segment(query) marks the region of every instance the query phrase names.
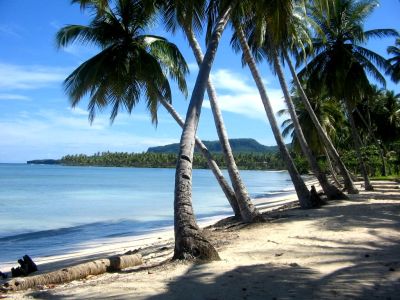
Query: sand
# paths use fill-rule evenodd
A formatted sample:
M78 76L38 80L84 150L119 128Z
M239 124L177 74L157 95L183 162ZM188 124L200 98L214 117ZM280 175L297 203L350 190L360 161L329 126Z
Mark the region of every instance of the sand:
M226 220L204 231L218 249L222 260L205 264L185 262L170 262L173 248L172 231L166 231L130 244L126 241L113 245L119 247L119 254L141 245L145 263L141 266L116 273L100 275L62 285L46 287L42 290L36 290L0 295L12 299L34 298L39 299L400 299L400 195L399 184L388 182L372 182L377 190L370 192L363 191L358 195L352 195L350 200L331 202L319 209L301 210L297 207L268 213L269 222L260 224L246 225ZM79 256L74 258L55 259L46 265L49 270L79 260ZM101 254L118 252L116 248L110 249L105 244ZM257 204L263 204L263 199L256 199Z

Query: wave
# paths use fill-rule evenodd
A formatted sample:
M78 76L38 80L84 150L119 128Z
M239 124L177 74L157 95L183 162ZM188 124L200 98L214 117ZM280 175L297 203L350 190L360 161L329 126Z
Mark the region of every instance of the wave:
M251 198L257 199L262 198L272 198L279 197L279 196L291 194L294 190L293 188L286 188L284 189L278 190L274 190L263 193L253 194L252 193Z

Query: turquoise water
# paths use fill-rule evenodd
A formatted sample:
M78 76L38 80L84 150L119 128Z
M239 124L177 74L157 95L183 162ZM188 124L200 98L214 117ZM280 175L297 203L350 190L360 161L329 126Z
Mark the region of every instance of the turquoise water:
M80 242L113 237L133 236L173 225L173 209L174 169L111 168L93 167L73 167L50 165L0 164L0 263L14 261L25 254L33 256L43 256L66 251L72 251ZM196 215L199 220L219 216L227 216L232 214L228 203L215 180L210 170L194 170L193 181L193 202ZM293 191L288 173L284 171L242 171L241 174L252 197L272 197Z

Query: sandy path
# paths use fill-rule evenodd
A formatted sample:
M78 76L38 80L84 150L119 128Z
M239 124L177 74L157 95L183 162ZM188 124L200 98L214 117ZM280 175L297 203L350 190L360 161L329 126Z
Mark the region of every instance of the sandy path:
M150 268L150 266L170 257L172 253L172 245L166 245L161 249L160 245L154 245L145 257L147 262L143 267L118 273L102 275L40 291L32 291L7 295L14 298L34 297L38 299L400 299L400 190L389 182L375 183L376 191L363 193L351 197L349 201L334 202L318 210L305 210L293 209L273 214L270 222L256 225L231 224L208 233L218 248L222 260L206 264L197 264L174 262Z

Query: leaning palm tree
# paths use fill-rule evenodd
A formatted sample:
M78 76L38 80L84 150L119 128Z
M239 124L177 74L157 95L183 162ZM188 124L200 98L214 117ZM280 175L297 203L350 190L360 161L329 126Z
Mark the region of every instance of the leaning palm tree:
M228 182L225 178L217 164L212 155L207 148L197 136L195 140L197 146L205 158L210 169L213 173L215 177L226 197L234 213L235 217L240 218L240 211L237 202L235 194ZM76 3L80 4L82 10L89 8L95 11L98 15L102 14L104 9L108 7L109 0L72 0L72 3ZM169 99L161 98L157 100L161 101L160 102L176 121L180 127L183 127L184 121L179 115L168 100ZM128 32L126 35L129 36L131 33Z
M319 122L330 139L335 139L337 128L344 126L344 116L340 106L335 100L331 99L325 95L325 97L318 95L313 96L309 97L312 108L318 118ZM312 151L317 155L325 155L325 147L321 140L313 121L301 98L297 89L292 89L292 97L298 119L303 130L306 139ZM284 137L291 136L293 148L297 151L301 150L291 118L288 118L282 122L282 127L283 129L282 134ZM278 116L289 115L288 109L283 109L277 112ZM311 96L310 92L307 93Z
M387 60L390 65L389 64L386 74L391 76L392 81L396 83L400 82L400 38L397 38L394 46L389 46L387 49L388 54L392 55L394 56Z
M361 147L360 138L352 114L355 104L360 101L369 90L370 86L367 74L372 76L379 82L385 85L385 79L376 67L385 69L387 65L386 59L361 45L373 37L396 36L397 32L391 29L379 29L363 31L363 21L371 14L377 3L376 1L333 0L330 3L329 14L318 5L311 6L309 10L311 19L318 24L321 29L313 40L313 55L305 68L299 73L300 77L306 76L309 84L316 88L326 86L329 92L342 102L349 122L358 159L366 190L372 190L373 188L369 180L364 159L361 153Z
M291 26L290 27L291 31L289 35L289 41L288 46L281 47L282 54L286 63L288 64L294 83L300 95L302 101L313 122L317 132L322 142L325 146L326 157L329 161L329 155L331 155L343 178L345 188L349 194L358 193L358 191L354 185L350 174L329 137L327 133L323 128L316 114L313 109L300 81L288 53L290 51L297 53L296 49L300 49L303 55L298 57L306 60L305 51L306 45L312 46L311 35L310 29L312 28L316 31L320 31L320 26L310 18L308 18L306 8L302 3L295 5L295 12L292 16ZM314 5L329 13L329 2L325 0L314 0Z
M208 43L207 49L200 67L187 112L185 122L180 141L180 149L177 163L175 179L174 211L175 213L175 242L174 259L191 258L198 258L206 260L214 260L219 258L217 251L215 249L201 233L194 216L192 205L192 167L194 147L194 141L199 121L203 101L208 79L211 69L218 47L221 36L227 24L231 14L232 7L238 2L234 0L224 2Z
M186 92L186 86L184 76L188 70L184 59L176 46L161 37L152 35L146 35L145 31L155 16L155 7L148 1L116 0L111 7L107 1L99 0L88 1L82 0L81 6L93 8L95 13L92 20L88 26L76 25L70 25L63 28L57 33L57 43L61 48L75 41L97 45L101 50L98 54L83 63L67 77L64 83L66 92L71 100L73 106L77 105L85 95L89 95L88 109L90 122L94 119L97 111L112 105L110 120L114 120L120 110L125 109L130 113L141 98L145 100L153 121L157 123L157 110L159 103L164 103L167 109L171 112L171 91L168 80L168 76L176 80L181 91ZM217 258L218 254L202 235L197 227L191 207L191 203L175 205L175 232L177 233L176 248L181 249L186 249L187 241L182 233L190 232L199 243L208 250L206 255L197 247L190 247L189 252L193 256ZM176 257L187 257L187 254ZM195 137L193 137L193 147L195 142Z
M278 49L287 47L285 43L281 45L274 45L273 38L269 35L274 34L268 30L268 20L266 20L265 43L262 48L265 55L273 66L273 68L278 77L284 96L285 101L289 112L299 145L303 154L307 160L313 172L317 178L323 190L329 199L345 199L347 198L339 189L329 182L325 174L321 169L317 162L315 156L311 150L305 137L297 115L295 109L283 71L280 59L280 53L278 53Z
M337 178L328 153L325 146L322 142L319 134L314 122L305 106L301 96L298 95L298 91L296 90L295 94L292 96L299 122L303 131L308 144L315 155L324 155L329 169L336 184L340 187L340 184ZM334 139L336 135L337 128L343 126L344 120L343 114L337 102L328 99L324 99L319 96L309 98L309 99L316 116L318 116L318 121L331 140ZM284 137L291 136L292 140L292 146L295 151L300 152L301 150L294 127L292 119L290 118L283 121L281 125L283 129L282 134ZM277 112L279 116L289 113L287 109L283 109Z
M278 40L283 38L282 35L285 35L287 23L291 14L292 5L290 1L261 1L253 2L246 7L242 5L242 11L238 11L233 20L233 26L243 55L243 59L248 66L256 83L263 104L280 152L286 164L302 208L310 208L312 205L310 199L310 193L307 188L297 169L291 156L285 144L275 117L265 88L263 83L254 58L251 51L243 28L243 24L252 23L257 25L262 24L266 17L271 17L276 21L270 23L270 30L277 33L273 38ZM280 17L273 18L274 14Z
M222 152L224 156L228 172L236 197L238 206L240 209L241 217L244 222L251 222L262 219L260 214L251 202L250 197L240 176L232 151L220 108L218 104L216 91L210 79L207 80L207 91L218 135L221 145ZM162 13L167 29L175 33L178 27L182 28L193 52L198 65L201 65L203 58L201 47L196 38L195 31L200 31L202 28L202 22L205 16L206 1L169 0L171 1L161 1Z

